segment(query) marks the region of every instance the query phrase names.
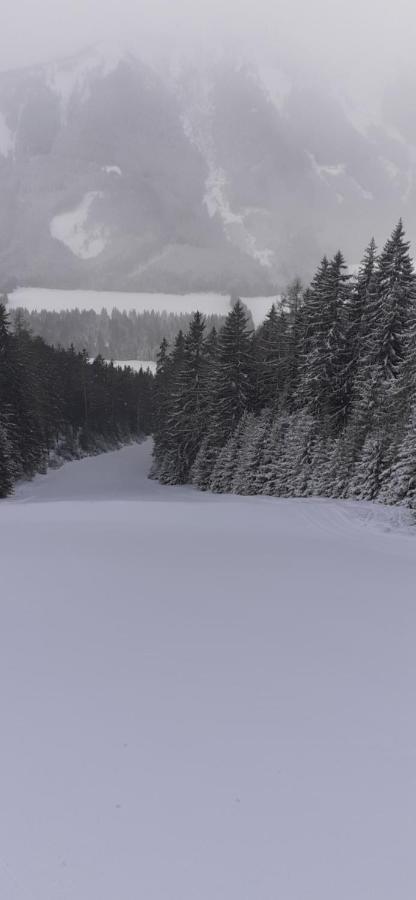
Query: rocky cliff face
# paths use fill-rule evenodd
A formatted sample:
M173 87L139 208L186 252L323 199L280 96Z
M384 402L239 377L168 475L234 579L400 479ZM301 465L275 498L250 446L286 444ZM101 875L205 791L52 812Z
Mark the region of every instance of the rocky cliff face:
M377 120L365 120L362 112L327 88L306 86L277 69L223 62L158 69L129 54L97 47L71 60L0 74L0 282L50 286L162 291L217 290L226 292L269 293L296 274L308 277L322 254L342 247L355 263L372 233L383 240L400 214L404 216L411 235L416 226L415 182L416 139L400 122L400 107L391 96Z

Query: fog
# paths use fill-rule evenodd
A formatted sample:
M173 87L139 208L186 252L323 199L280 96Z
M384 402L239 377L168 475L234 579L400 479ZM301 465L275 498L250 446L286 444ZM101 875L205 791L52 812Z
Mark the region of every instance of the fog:
M412 0L351 0L100 0L16 0L11 4L3 2L1 71L65 59L104 42L104 53L88 53L74 64L46 67L39 73L1 79L0 153L20 174L12 182L6 165L0 166L3 217L0 221L0 280L31 286L172 292L209 291L265 296L296 274L309 280L321 255L341 248L354 265L372 234L380 246L401 215L411 240L416 236L416 123L414 113L416 14ZM104 101L87 84L124 56L127 49L146 66L133 65L130 86L121 77L108 81ZM16 242L17 223L7 210L12 195L21 234L34 237ZM124 176L133 177L136 193L125 190ZM66 120L67 103L72 90L77 99ZM223 59L250 64L223 67ZM111 170L124 178L102 179ZM95 76L87 68L95 60ZM149 62L157 74L149 78Z
M390 81L402 69L413 65L416 30L416 12L413 0L369 0L349 2L345 0L263 0L208 0L152 0L151 4L142 0L47 0L15 0L11 5L3 0L2 19L2 69L31 64L75 52L96 41L109 40L125 41L144 52L190 51L204 47L208 52L220 49L252 57L261 55L290 64L314 77L347 80L353 84L373 87Z

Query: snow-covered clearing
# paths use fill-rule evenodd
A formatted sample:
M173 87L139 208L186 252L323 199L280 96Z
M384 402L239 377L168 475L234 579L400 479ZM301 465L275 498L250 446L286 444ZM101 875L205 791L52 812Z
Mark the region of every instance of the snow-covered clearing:
M76 208L56 215L50 222L50 233L53 238L59 241L69 248L74 255L81 259L89 259L94 258L101 254L106 246L108 237L102 227L90 222L90 211L95 201L103 196L101 192L92 191L87 193Z
M156 362L151 360L115 360L114 365L121 368L129 367L136 371L143 369L144 372L149 369L154 374L156 371Z
M166 488L146 479L152 445L148 443L68 465L19 487L16 497L0 504L2 574L0 646L1 736L0 896L6 900L390 900L413 900L416 886L415 609L416 542L407 512L364 504L208 496L186 488Z
M113 362L114 366L121 368L129 367L138 372L141 368L144 372L149 369L152 373L156 373L156 362L151 360L113 360L107 359L106 362L108 363ZM90 358L90 362L94 362L94 357Z
M30 310L39 310L92 309L99 312L104 308L110 313L114 307L120 310L135 310L139 312L154 310L161 312L165 311L175 313L191 313L197 310L205 314L227 315L231 308L230 296L212 293L167 294L161 293L142 293L107 291L50 289L42 288L20 288L9 295L10 308L25 307ZM280 299L271 297L256 297L254 298L243 298L244 302L250 310L256 327L262 322L274 302Z

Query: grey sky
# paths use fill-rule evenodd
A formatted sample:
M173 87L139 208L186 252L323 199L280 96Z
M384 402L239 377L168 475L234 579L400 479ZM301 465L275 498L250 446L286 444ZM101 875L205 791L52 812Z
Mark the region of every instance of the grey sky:
M354 74L360 79L389 79L398 61L411 65L416 39L416 14L414 0L333 0L208 0L83 0L2 0L2 56L0 67L4 69L74 52L95 41L113 39L126 40L147 48L149 43L182 49L196 42L215 46L226 43L247 54L262 53L292 58L324 76Z

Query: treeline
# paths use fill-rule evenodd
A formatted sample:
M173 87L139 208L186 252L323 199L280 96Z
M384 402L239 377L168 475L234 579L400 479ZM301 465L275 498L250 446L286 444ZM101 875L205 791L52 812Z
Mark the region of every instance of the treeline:
M154 474L162 483L180 484L190 482L204 490L280 496L320 496L362 499L416 506L416 278L401 221L379 255L371 240L357 275L350 278L341 252L332 259L323 258L310 287L284 308L272 308L263 325L252 333L241 303L236 304L219 332L207 334L203 317L197 312L185 337L179 335L171 352L164 341L159 352L155 389L157 401L155 423Z
M155 360L162 339L165 338L172 343L180 330L188 330L192 314L149 311L139 312L134 310L127 312L114 308L110 314L104 309L100 311L75 309L56 311L30 311L23 308L11 313L12 321L16 315L22 319L29 330L53 346L67 348L72 346L78 351L86 350L91 358L101 355L104 359L123 360ZM213 315L208 317L208 325L220 328L225 318Z
M55 465L61 460L75 458L117 446L152 430L152 407L153 375L142 372L136 373L129 369L119 369L97 357L93 363L89 363L87 353L53 348L38 337L33 337L18 316L13 331L10 326L4 298L0 302L0 498L10 494L17 479L46 471L48 465Z

